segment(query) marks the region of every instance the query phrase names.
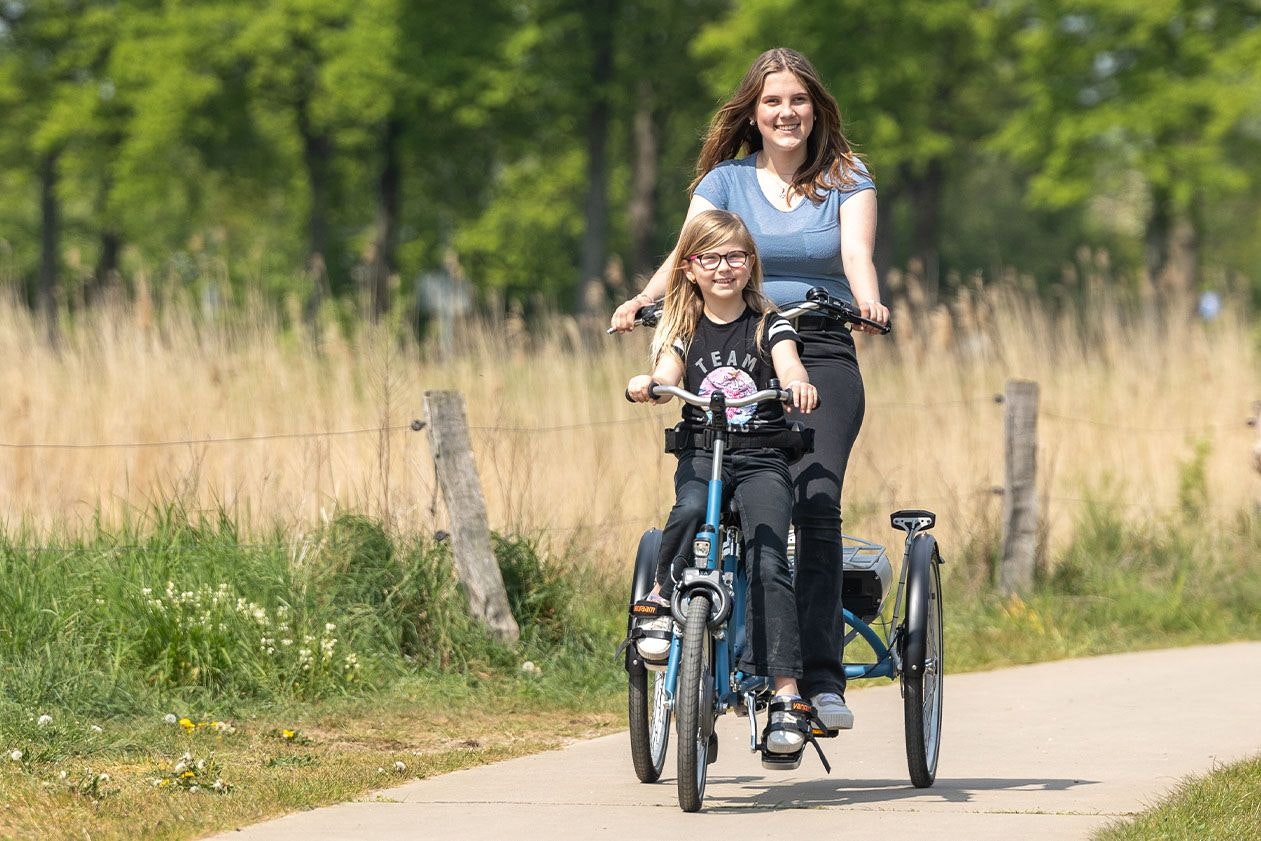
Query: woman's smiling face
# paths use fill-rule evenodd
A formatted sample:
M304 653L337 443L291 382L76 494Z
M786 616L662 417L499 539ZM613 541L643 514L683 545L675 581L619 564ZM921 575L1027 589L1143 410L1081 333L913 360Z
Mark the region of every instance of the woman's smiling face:
M814 112L813 103L803 83L791 72L785 70L769 74L764 81L756 109L756 118L757 127L763 138L765 146L788 152L802 148L814 127Z

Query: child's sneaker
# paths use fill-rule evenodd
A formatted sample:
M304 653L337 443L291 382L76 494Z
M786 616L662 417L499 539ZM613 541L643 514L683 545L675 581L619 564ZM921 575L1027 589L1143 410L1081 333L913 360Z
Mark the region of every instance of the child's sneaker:
M766 750L774 754L791 754L801 752L805 742L805 733L809 726L808 716L793 709L795 702L802 702L798 695L774 696L771 703L765 742Z
M673 620L669 603L657 596L651 595L631 606L631 612L635 617L634 634L637 650L645 665L660 667L665 666L668 660L671 641Z

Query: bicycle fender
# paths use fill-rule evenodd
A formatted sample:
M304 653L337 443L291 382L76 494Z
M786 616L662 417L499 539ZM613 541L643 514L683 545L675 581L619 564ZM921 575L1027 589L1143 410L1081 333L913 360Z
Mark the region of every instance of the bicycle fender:
M920 532L914 539L907 556L908 569L906 578L907 594L906 628L902 667L903 673L917 677L922 675L926 654L926 641L929 612L929 598L931 571L937 552L937 544L934 536Z
M732 601L730 591L723 583L720 570L704 570L689 568L684 571L683 579L676 587L671 606L673 617L681 624L686 623L686 604L692 594L702 590L710 597L712 607L708 624L711 631L716 631L729 617L732 611Z

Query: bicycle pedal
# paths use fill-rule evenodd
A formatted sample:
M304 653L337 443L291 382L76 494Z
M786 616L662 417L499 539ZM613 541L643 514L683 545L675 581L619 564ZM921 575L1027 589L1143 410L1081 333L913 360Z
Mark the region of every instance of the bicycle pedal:
M836 738L839 734L839 729L824 730L816 727L813 727L811 731L812 736L819 738Z
M801 763L804 751L799 751L794 754L774 754L763 750L761 763L763 768L768 770L785 771L789 771L797 769Z

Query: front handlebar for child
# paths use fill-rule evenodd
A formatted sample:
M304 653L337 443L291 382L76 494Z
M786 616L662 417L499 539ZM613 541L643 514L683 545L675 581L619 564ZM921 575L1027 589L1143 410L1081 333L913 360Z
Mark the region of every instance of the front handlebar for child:
M685 402L702 409L711 409L715 396L722 395L719 391L707 396L701 396L678 387L651 382L648 389L649 397L656 398L663 395L674 396ZM778 401L793 405L793 396L791 391L775 388L771 388L758 391L751 395L739 398L724 398L723 403L726 408L739 408L766 401Z

